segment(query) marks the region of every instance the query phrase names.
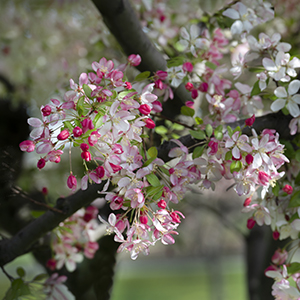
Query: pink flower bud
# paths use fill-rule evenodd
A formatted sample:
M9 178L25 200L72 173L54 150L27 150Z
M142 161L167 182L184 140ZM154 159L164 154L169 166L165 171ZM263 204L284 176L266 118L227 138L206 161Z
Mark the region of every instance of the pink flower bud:
M178 214L174 212L173 211L170 215L172 219L173 222L177 223L181 223L181 222L180 218Z
M42 190L43 195L45 195L45 197L48 193L48 189L45 187L43 187Z
M75 190L77 186L77 180L75 176L71 173L72 174L68 177L67 181L67 185L70 189Z
M271 259L273 263L277 265L281 265L284 264L288 257L288 252L285 250L277 249L272 257L272 259Z
M274 240L278 240L280 235L280 234L276 229L272 234Z
M141 215L139 219L140 221L140 223L145 224L149 223L148 222L148 217L145 215Z
M50 105L45 105L47 106L44 106L41 110L44 117L49 116L50 115L52 111Z
M89 130L93 129L94 127L92 120L88 119L84 119L84 120L80 122L82 126L83 133L87 132Z
M290 195L291 194L293 193L293 187L287 184L282 188L283 191Z
M186 90L191 91L192 91L194 87L192 83L191 82L187 82L185 86Z
M202 82L199 87L199 89L198 87L199 91L203 92L207 92L208 90L208 83L204 82Z
M251 197L247 197L249 198L245 199L243 206L245 207L250 205L251 203Z
M144 120L145 123L147 124L144 126L148 128L151 129L155 128L155 124L153 120L149 118L145 119Z
M160 112L164 109L162 109L162 105L160 101L156 100L153 102L152 101L153 108L151 109L155 112Z
M159 70L155 73L155 77L156 75L159 79L164 80L168 77L168 73L165 71Z
M128 56L128 61L129 65L134 66L138 66L141 62L141 56L137 54L138 55L134 54L132 54Z
M248 219L247 222L247 227L248 229L252 229L256 223L255 219L252 217Z
M156 80L154 84L154 87L159 89L162 90L164 85L162 81L160 80Z
M40 158L37 164L38 169L40 169L44 168L44 167L46 163L45 159L41 158Z
M192 101L186 101L185 104L187 107L194 108L194 102Z
M191 95L192 99L196 99L198 96L198 90L197 89L193 89L191 92Z
M251 126L252 126L255 120L255 116L253 113L252 117L249 118L245 120L245 125L250 127Z
M193 71L193 67L192 63L188 62L185 62L182 67L183 71L188 72L192 72Z
M151 107L147 104L143 104L141 105L140 105L139 109L137 110L139 110L141 114L148 115L149 115L151 111Z
M56 260L53 258L52 258L48 260L46 264L46 267L53 271L56 269Z
M98 209L94 206L88 206L86 209L85 213L83 217L84 221L88 223L91 220L97 217L98 211Z
M91 161L91 153L89 151L85 151L81 153L81 155L82 159L83 159L88 162L89 161Z
M77 126L73 129L73 133L74 137L79 137L83 134L83 130L78 126Z
M165 209L167 205L165 201L162 199L157 203L157 204L159 208Z
M99 178L103 178L105 174L105 170L103 166L98 166L95 171L96 171L96 173Z
M175 172L174 168L170 168L169 171L169 173L170 175L174 173Z
M57 137L58 140L66 140L69 136L69 131L65 129L64 131L63 129Z
M35 146L34 142L29 140L26 140L22 142L19 145L19 146L22 152L23 151L30 152L34 151L35 147Z
M254 158L253 157L251 154L247 154L245 158L247 164L250 165L253 161Z
M127 89L131 89L132 87L131 83L126 81L125 84L125 88Z
M80 149L83 151L88 151L89 149L89 145L85 143L83 143L80 145Z

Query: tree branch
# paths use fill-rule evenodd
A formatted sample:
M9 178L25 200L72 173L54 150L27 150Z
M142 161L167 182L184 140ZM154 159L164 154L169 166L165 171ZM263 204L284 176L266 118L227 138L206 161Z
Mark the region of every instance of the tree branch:
M134 10L131 6L128 0L92 0L94 4L99 11L103 18L104 22L121 46L126 55L134 54L138 54L142 57L142 62L137 68L140 72L149 71L153 73L159 70L167 70L167 63L161 52L159 52L152 42L144 32L142 28L139 20ZM164 113L167 117L171 117L173 118L180 113L180 108L187 101L192 100L189 91L188 93L182 83L178 88L174 89L174 99L164 103Z

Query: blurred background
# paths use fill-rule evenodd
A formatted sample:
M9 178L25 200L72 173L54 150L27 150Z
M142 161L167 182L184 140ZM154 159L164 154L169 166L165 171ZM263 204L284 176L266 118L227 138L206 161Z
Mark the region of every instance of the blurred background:
M7 177L26 192L41 191L44 186L48 188L50 201L69 194L65 184L68 173L68 160L62 158L60 165L48 164L40 173L36 167L37 157L33 154L24 154L17 150L18 144L28 137L27 117L40 117L39 107L48 103L51 98L62 99L64 93L69 87L70 77L77 83L80 73L86 71L93 61L98 61L103 56L122 64L126 59L114 38L109 32L91 1L85 0L34 0L14 1L2 0L0 14L0 105L1 159L10 166L2 167L2 177ZM118 256L112 300L141 299L169 299L238 300L248 300L246 252L246 238L249 233L246 227L247 216L240 214L244 199L236 196L228 181L220 181L216 187L216 192L189 193L177 208L187 217L180 226L175 245L171 246L158 245L152 248L150 256L141 256L133 262L127 252ZM285 37L293 41L293 47L299 50L299 9L296 1L277 1L280 15L270 27L270 33L278 31ZM6 267L6 271L14 276L17 266L23 266L27 272L28 280L36 275L46 271L29 254L17 259ZM195 7L194 16L201 16L205 11L212 13L220 8L223 1L191 1ZM0 230L1 236L8 237L19 229L4 216L8 204L1 204ZM8 279L0 271L0 299L4 296L9 284ZM7 178L1 181L1 195L4 196L9 184ZM25 208L19 213L23 219L30 219L30 214ZM82 172L80 162L73 167L78 173ZM178 0L169 1L171 6L178 5ZM188 6L189 1L179 1ZM134 1L134 5L138 6L140 1Z

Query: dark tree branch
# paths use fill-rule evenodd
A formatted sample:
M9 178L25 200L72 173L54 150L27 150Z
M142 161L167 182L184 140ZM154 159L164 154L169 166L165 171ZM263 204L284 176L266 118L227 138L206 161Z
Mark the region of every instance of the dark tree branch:
M142 62L137 68L140 72L149 71L153 73L159 70L166 70L167 66L167 63L161 52L160 53L144 32L142 28L139 20L135 12L131 6L128 0L92 0L94 4L99 11L103 18L104 22L121 46L126 55L134 54L138 54L142 57ZM174 90L174 99L164 103L164 113L167 117L171 117L174 119L180 112L180 108L187 101L192 100L189 92L187 92L183 84Z

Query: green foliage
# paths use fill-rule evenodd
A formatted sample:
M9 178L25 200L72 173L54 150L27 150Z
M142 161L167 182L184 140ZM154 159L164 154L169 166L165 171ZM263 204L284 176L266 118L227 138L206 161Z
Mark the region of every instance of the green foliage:
M298 191L294 193L291 198L289 203L289 207L296 207L300 206L300 191Z
M194 149L193 151L192 158L194 159L201 156L202 155L205 148L204 144L203 146L199 146Z
M191 136L195 138L196 139L200 140L204 140L206 137L205 133L203 133L205 132L201 130L195 131L191 130L189 131L191 135Z
M86 96L91 99L92 98L91 95L92 90L91 89L87 84L83 84L82 87Z
M160 181L156 175L152 173L151 173L147 175L146 176L147 180L151 186L156 187L160 186L160 184L161 186Z
M209 124L207 124L205 129L206 133L207 136L210 137L212 136L213 132L213 127Z
M252 97L261 93L261 91L259 87L259 80L255 82L251 91L251 97Z
M181 114L184 114L182 115L193 117L195 113L194 109L191 108L187 106L182 106L181 109Z
M183 64L186 58L183 56L178 56L167 60L167 67L169 68L179 66Z
M150 76L150 71L146 71L144 72L143 72L139 74L135 77L134 81L142 81L146 79Z

